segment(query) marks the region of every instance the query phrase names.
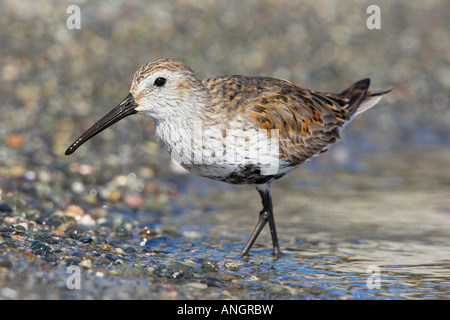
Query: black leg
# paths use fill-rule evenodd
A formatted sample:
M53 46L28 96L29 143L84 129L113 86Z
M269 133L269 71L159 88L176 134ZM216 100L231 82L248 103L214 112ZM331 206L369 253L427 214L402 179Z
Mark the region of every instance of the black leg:
M257 189L262 198L263 208L259 215L258 221L247 243L241 253L241 256L245 256L248 255L251 248L257 238L267 222L269 223L273 246L273 253L278 259L282 254L278 242L274 219L273 211L272 202L270 194L270 185L266 184L267 185L258 185Z
M244 256L249 255L249 252L255 241L264 227L267 222L267 219L268 213L263 210L263 211L260 212L259 216L258 221L247 243L241 253L241 256Z

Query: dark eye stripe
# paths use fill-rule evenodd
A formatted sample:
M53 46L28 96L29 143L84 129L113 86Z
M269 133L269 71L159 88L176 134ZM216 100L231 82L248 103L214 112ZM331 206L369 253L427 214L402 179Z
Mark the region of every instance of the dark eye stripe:
M166 79L162 77L158 77L154 82L154 85L160 87L164 86L165 82L166 84Z

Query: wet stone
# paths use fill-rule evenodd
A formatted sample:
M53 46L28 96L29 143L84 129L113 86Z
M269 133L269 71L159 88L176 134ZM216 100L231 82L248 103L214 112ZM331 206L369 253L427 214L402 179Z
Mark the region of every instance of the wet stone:
M66 259L66 266L77 265L78 265L83 261L80 258L76 257L72 258L70 258Z
M46 239L45 242L49 244L59 244L60 242L60 240L54 237L50 237Z
M194 282L190 282L192 283L187 283L186 286L199 290L204 290L208 288L208 285L204 283Z
M13 232L14 231L14 227L12 226L0 226L0 235L2 236L7 235Z
M87 252L78 250L74 251L71 254L72 257L76 257L82 260L88 258L88 256Z
M22 223L23 224L18 224L14 226L15 230L15 232L17 232L22 233L27 231L27 227Z
M135 253L137 252L136 249L130 246L128 247L127 247L123 249L125 253L131 254L129 253Z
M155 268L154 270L154 274L161 277L173 278L175 279L183 277L188 277L192 276L193 272L195 272L195 268L189 265L184 264L176 261L169 261L167 262L158 264Z
M53 249L49 246L42 242L38 240L34 240L36 241L33 241L30 247L33 253L37 255L45 255L49 254L53 252Z
M173 268L173 267L162 264L159 264L154 270L154 274L161 277L174 278L174 279L179 278L181 278L184 274L183 270L181 269Z
M94 239L93 241L93 238L89 237L85 237L78 239L78 241L84 244L89 244L93 243Z
M35 233L33 237L36 240L42 241L46 241L46 240L51 237L50 236L47 232L43 231L39 231Z
M113 249L113 253L121 255L125 254L124 250L122 248L118 247L117 247Z
M80 267L84 267L89 269L90 268L92 267L92 260L88 259L81 261L79 264Z
M68 231L68 236L73 239L76 240L78 240L85 237L85 233L86 231L85 229L80 227L81 226L77 226L72 228Z
M47 224L47 220L45 218L41 217L40 217L36 219L35 218L35 222L40 225L45 225Z
M113 262L119 259L117 256L111 253L107 253L106 255L105 253L105 258L110 261L114 261Z
M219 266L217 262L209 258L206 258L201 261L202 268L207 272L216 271L220 270L219 269Z
M244 266L244 263L242 261L234 260L226 260L228 261L224 261L224 267L227 269L231 269L233 270L238 269Z
M0 203L0 212L9 213L13 211L13 209L8 204L4 203Z

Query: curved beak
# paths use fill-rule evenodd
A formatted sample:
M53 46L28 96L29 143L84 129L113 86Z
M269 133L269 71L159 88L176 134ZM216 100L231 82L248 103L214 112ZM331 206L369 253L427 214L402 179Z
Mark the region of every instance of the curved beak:
M132 94L130 92L125 99L120 103L112 110L97 122L77 139L72 143L70 147L66 150L65 155L70 155L80 146L91 138L110 126L122 119L130 115L137 113L136 109L137 105Z

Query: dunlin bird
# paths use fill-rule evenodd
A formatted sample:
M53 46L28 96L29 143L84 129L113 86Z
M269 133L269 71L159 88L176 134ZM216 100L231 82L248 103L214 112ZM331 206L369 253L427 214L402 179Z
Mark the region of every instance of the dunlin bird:
M368 91L370 79L360 80L338 94L323 93L302 88L288 81L267 77L232 75L202 80L183 62L171 59L160 59L144 65L135 73L130 92L125 99L78 138L66 151L66 155L73 153L77 148L92 137L121 119L139 112L154 118L156 134L174 159L178 160L183 167L198 175L234 184L254 184L261 197L263 206L256 225L247 243L241 253L242 257L247 255L267 221L270 227L274 256L279 257L281 252L278 242L274 219L270 188L272 182L282 177L305 161L324 151L339 138L341 129L356 116L372 107L390 90L374 93Z

